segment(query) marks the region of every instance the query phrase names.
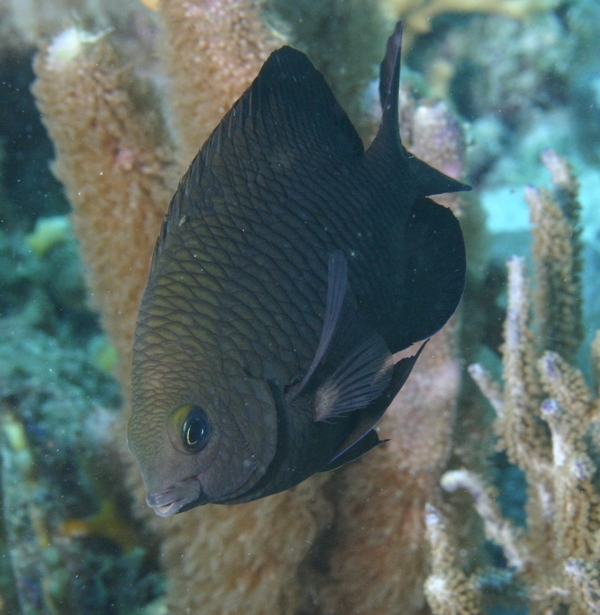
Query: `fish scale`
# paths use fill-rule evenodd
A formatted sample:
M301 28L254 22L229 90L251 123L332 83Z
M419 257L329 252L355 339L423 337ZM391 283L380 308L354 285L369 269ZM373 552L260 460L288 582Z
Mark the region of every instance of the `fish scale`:
M228 304L232 302L241 309L246 306L252 311L248 316L256 323L263 323L264 329L252 327L255 348L262 341L265 356L282 353L286 347L291 352L299 347L304 349L307 357L318 336L319 321L314 315L311 329L303 328L304 334L311 333L308 340L294 340L299 331L298 322L306 322L306 316L297 307L300 293L291 286L273 286L273 272L280 270L274 258L250 277L244 269L245 257L239 254L239 242L229 252L216 242L212 242L213 235L207 233L204 237L191 232L191 237L179 237L187 233L185 223L172 234L176 257L170 258L170 244L164 247L165 259L170 263L176 262L178 270L168 271L168 279L183 275L182 268L190 280L184 284L182 280L174 288L172 281L170 292L179 298L183 295L182 286L193 290L186 295L193 294L193 302L188 301L186 311L195 311L197 330L205 330L207 336L212 333L206 330L214 323L228 321ZM177 247L192 241L202 246L193 250L197 258L189 259L190 249L183 252ZM236 334L235 320L226 329L223 325L215 334L225 337ZM179 305L173 320L179 319L182 309ZM294 352L293 357L289 356L294 362L298 360L298 353ZM213 219L210 225L203 228L215 228ZM285 261L282 252L279 261ZM265 244L261 240L257 249ZM188 260L184 260L182 254L186 254ZM236 340L241 340L240 336L236 336ZM230 350L235 353L235 347Z
M157 242L137 324L132 365L133 412L128 431L130 447L139 464L148 494L147 503L162 517L206 503L240 503L287 489L313 474L348 462L381 443L373 428L410 373L419 353L394 364L391 354L435 333L453 313L462 293L465 271L464 244L458 223L450 211L424 198L428 195L468 188L409 155L402 146L398 123L398 82L401 32L400 25L390 38L381 71L382 122L376 138L367 151L321 75L301 52L285 47L271 54L255 80L201 148L175 193Z

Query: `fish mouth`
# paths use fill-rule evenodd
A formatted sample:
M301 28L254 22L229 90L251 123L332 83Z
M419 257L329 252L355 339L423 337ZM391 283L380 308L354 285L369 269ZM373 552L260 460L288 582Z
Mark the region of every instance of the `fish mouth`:
M146 502L149 507L153 509L156 514L161 517L167 517L203 504L207 503L208 499L202 491L200 483L196 478L188 478L177 483L168 489L151 493L147 495Z

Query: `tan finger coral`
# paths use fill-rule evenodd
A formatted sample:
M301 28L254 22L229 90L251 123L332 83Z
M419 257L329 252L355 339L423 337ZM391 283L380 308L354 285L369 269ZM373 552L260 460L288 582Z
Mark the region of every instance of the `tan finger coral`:
M176 180L172 170L173 152L156 111L142 104L142 93L132 88L132 76L122 65L116 53L102 36L93 36L75 28L62 33L37 59L35 67L38 78L33 88L42 116L57 151L53 171L63 184L73 208L73 225L87 269L86 275L92 303L100 312L103 326L121 358L120 376L122 383L127 383L137 308L145 285L151 252Z
M160 5L159 14L162 20L163 60L170 79L168 98L183 172L226 112L252 82L264 62L272 51L283 44L283 39L276 36L257 16L260 6L258 0L225 0L206 2L200 0L172 1L165 0Z
M428 503L425 510L425 522L427 530L427 538L432 550L432 570L425 583L425 594L433 612L437 615L475 615L481 612L481 599L475 579L467 577L456 564L456 546L453 542L453 537L446 521L437 509L432 505Z
M535 309L542 338L541 344L545 349L558 351L567 361L573 360L575 352L583 337L581 290L581 229L578 222L580 206L578 200L578 183L569 164L550 149L541 155L552 176L552 189L539 190L529 186L524 193L529 205L533 239L533 253L536 275Z

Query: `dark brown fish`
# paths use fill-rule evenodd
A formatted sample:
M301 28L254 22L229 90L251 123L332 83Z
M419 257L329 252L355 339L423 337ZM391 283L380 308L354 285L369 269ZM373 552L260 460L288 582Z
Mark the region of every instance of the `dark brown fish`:
M148 494L147 503L162 517L209 502L234 503L249 501L287 489L311 475L353 460L380 442L373 428L407 377L417 356L393 363L392 354L437 332L453 313L461 297L465 276L465 252L460 226L450 210L427 199L427 195L469 189L407 153L399 137L398 102L401 31L399 24L388 42L379 80L383 114L378 134L367 151L321 75L303 53L285 46L271 55L252 84L217 127L190 166L171 203L157 243L136 329L133 363L133 413L129 427L129 445L138 462Z

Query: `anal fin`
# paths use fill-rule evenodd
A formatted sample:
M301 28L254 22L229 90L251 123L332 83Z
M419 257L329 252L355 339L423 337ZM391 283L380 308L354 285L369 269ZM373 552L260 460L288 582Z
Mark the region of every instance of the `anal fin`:
M399 310L399 320L402 324L402 328L396 327L391 335L394 340L390 343L392 351L402 350L417 341L429 338L442 328L455 311L461 298L465 284L466 264L465 246L459 222L449 209L425 198L421 198L416 200L405 230L403 248L405 252L405 278L403 292L408 299L403 310Z
M332 459L320 472L330 471L338 468L348 463L357 459L370 450L381 444L385 443L388 440L380 440L375 430L370 429L363 437L341 453Z

